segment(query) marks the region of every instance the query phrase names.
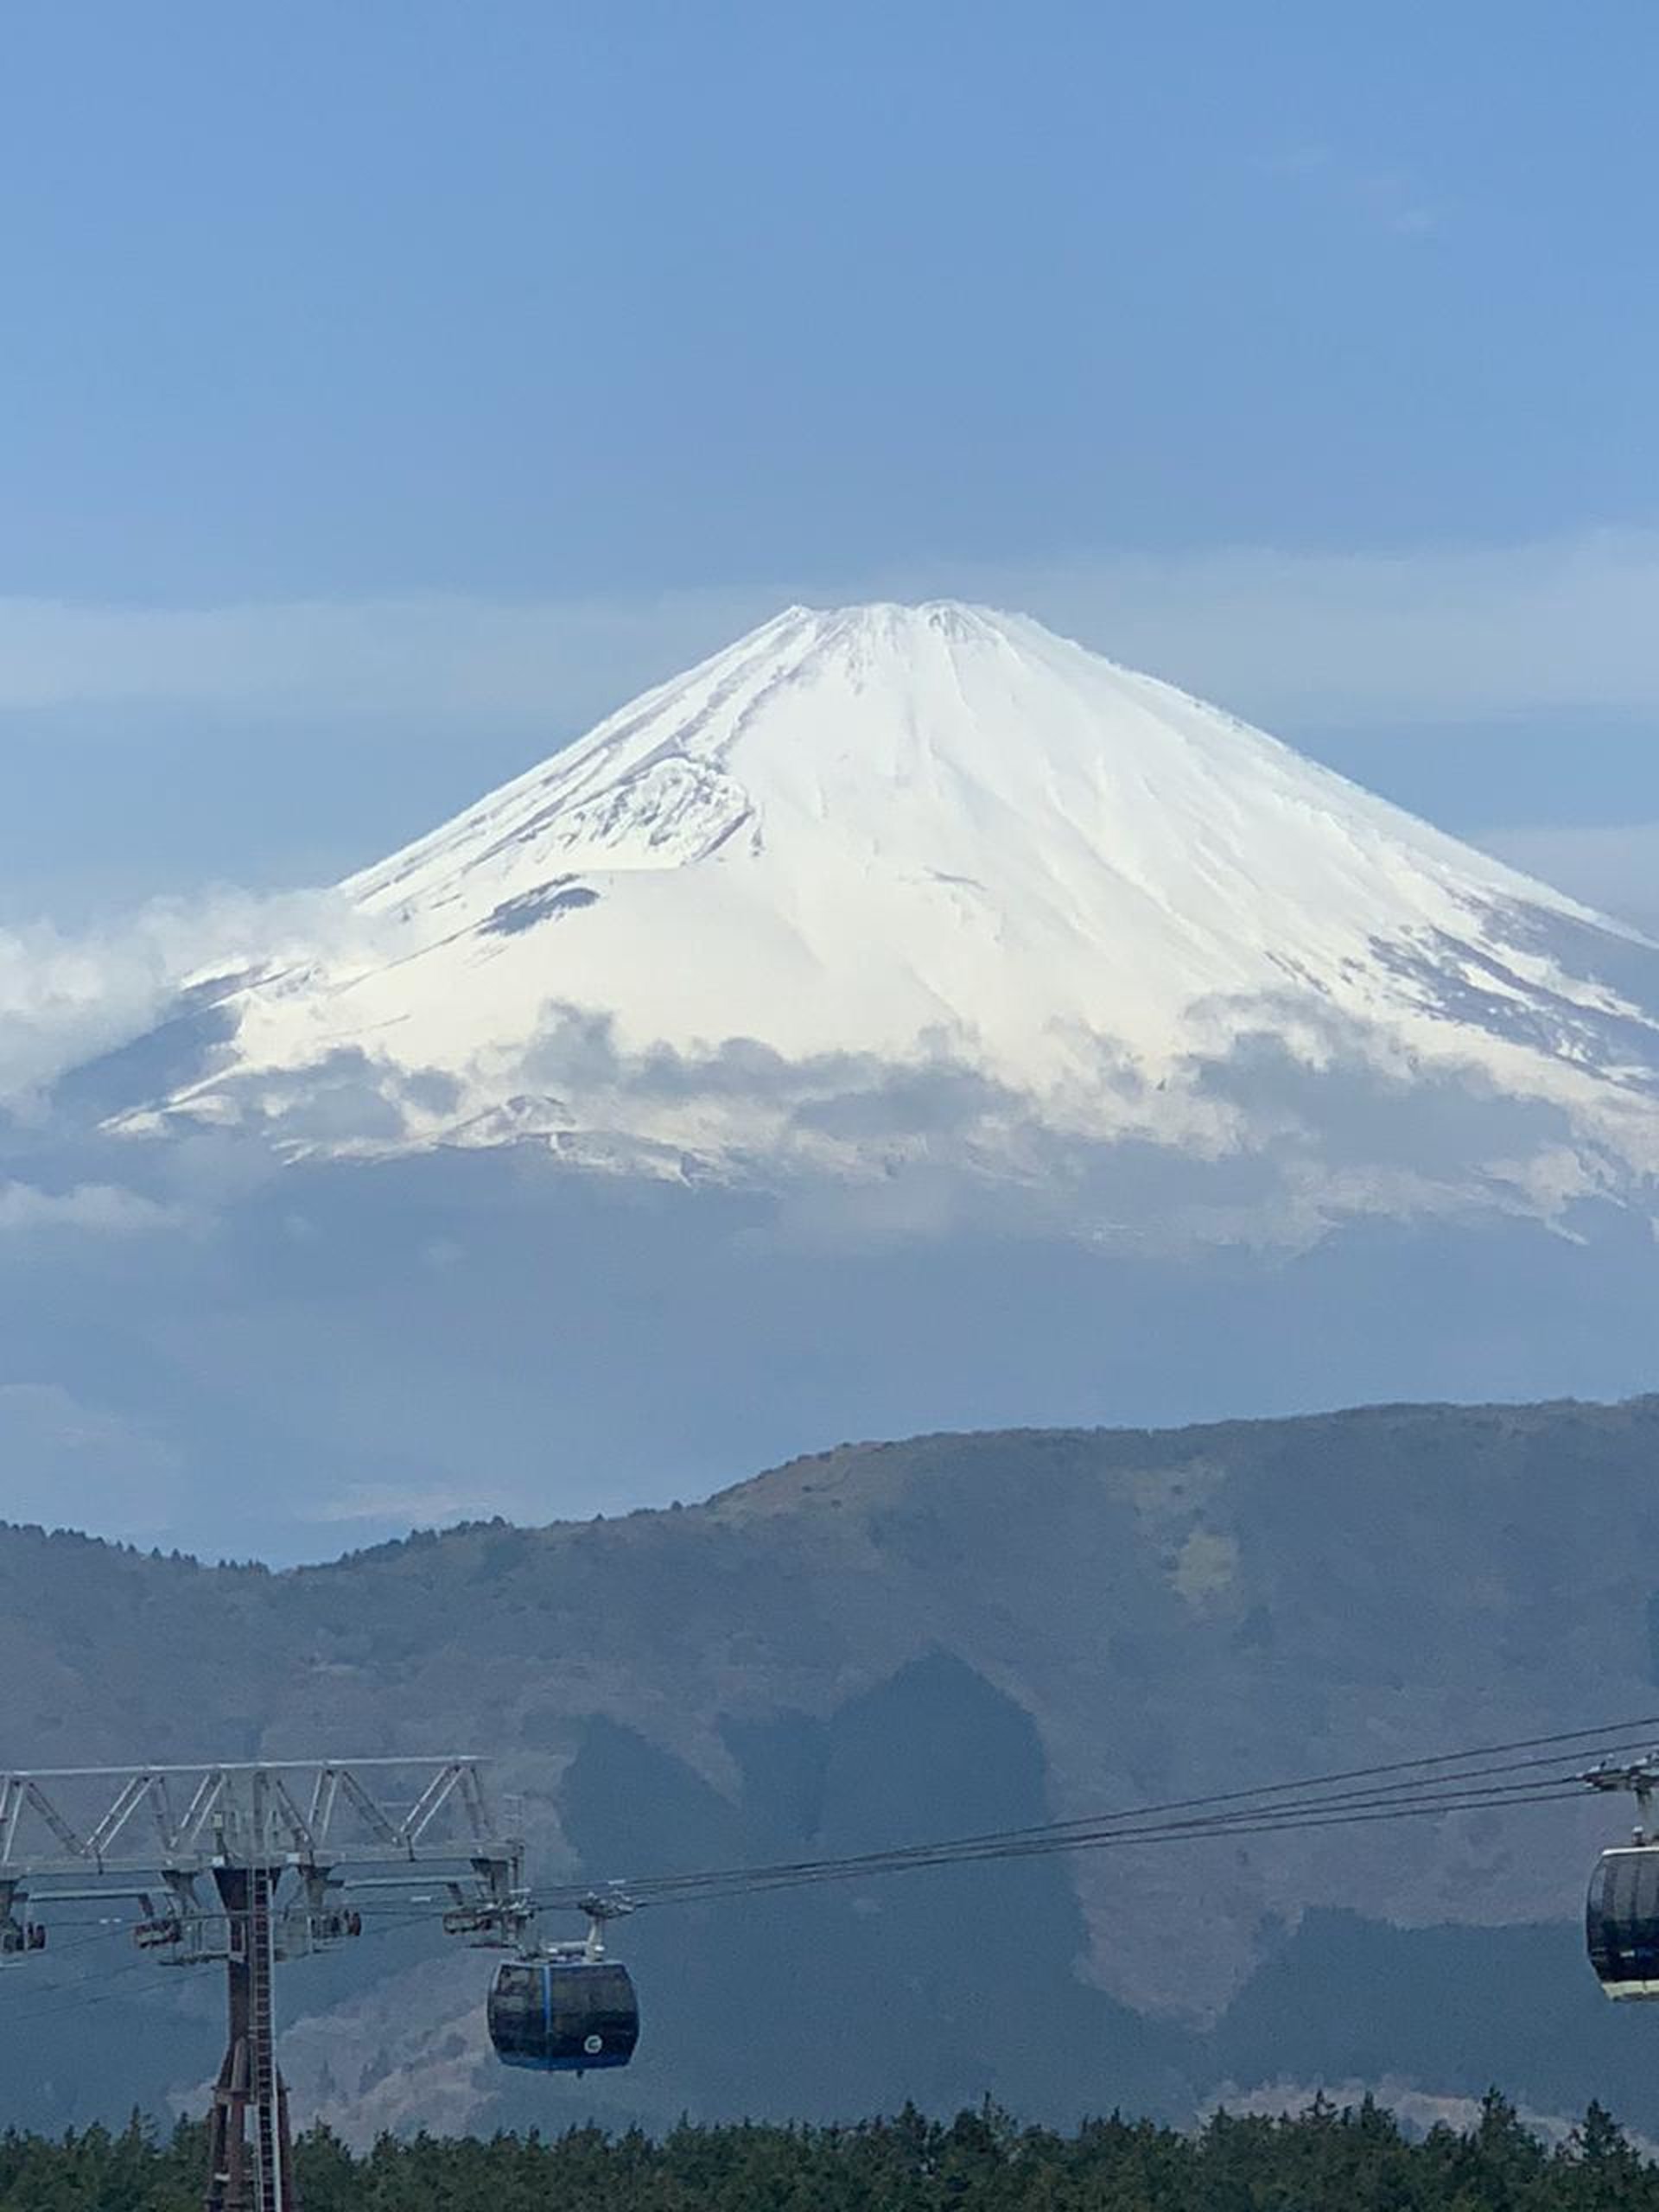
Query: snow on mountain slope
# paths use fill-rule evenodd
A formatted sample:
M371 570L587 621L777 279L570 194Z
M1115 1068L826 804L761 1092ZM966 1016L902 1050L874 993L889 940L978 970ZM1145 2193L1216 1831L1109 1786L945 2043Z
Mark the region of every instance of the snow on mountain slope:
M1517 1160L1510 1119L1493 1116L1491 1172L1545 1205L1659 1169L1659 950L1165 683L1118 667L1025 619L953 604L786 612L344 887L365 930L361 950L294 966L226 999L236 1036L208 1075L168 1102L167 1116L259 1123L295 1147L367 1151L537 1137L596 1163L745 1172L786 1159L861 1173L946 1154L985 1172L1049 1173L1057 1141L1148 1141L1214 1159L1246 1153L1308 1112L1301 1094L1263 1096L1267 1071L1363 1070L1395 1101L1446 1081L1536 1111Z

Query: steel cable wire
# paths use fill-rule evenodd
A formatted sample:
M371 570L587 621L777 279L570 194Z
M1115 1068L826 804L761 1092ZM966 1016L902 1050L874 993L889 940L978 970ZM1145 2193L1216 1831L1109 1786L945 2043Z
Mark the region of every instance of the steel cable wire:
M1576 1795L1578 1751L1477 1766L1498 1754L1599 1740L1605 1752L1643 1749L1647 1745L1611 1741L1637 1730L1659 1728L1657 1715L1295 1779L954 1839L835 1857L626 1878L613 1886L640 1906L723 1891L897 1871L906 1866L936 1866L975 1858L1001 1858L1103 1846L1109 1840L1154 1840L1165 1834L1222 1833L1243 1818L1270 1815L1287 1828L1296 1816L1344 1807L1353 1810L1379 1808L1407 1797L1433 1800L1424 1809L1474 1809L1459 1802L1471 1782L1486 1783L1489 1794L1529 1787L1492 1778L1522 1772L1539 1781L1546 1767L1572 1768L1560 1777L1560 1795ZM548 1905L574 1909L594 1885L546 1892ZM1370 1780L1370 1789L1335 1791L1331 1784ZM1184 1814L1192 1819L1171 1821L1166 1816ZM1291 1799L1292 1791L1314 1794Z

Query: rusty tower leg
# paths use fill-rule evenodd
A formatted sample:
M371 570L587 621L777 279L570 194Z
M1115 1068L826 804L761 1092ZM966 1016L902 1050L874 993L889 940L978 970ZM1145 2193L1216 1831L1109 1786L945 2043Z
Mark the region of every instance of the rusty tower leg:
M274 1932L271 1917L272 1873L266 1867L216 1869L215 1880L232 1933L227 1971L229 2031L226 2052L214 2093L206 2212L300 2212L292 2167L286 2092L276 2063L273 2003Z

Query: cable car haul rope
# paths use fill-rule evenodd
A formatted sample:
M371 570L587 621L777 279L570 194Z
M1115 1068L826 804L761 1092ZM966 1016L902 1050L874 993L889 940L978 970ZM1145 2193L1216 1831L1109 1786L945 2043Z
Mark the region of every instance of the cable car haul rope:
M623 1879L613 1885L634 1909L979 1861L1084 1852L1240 1834L1265 1834L1570 1801L1584 1793L1583 1745L1593 1738L1608 1756L1637 1745L1613 1741L1659 1727L1656 1716L1580 1730L1140 1807L1125 1811L846 1856ZM573 1889L543 1892L537 1902L547 1910L581 1910L589 1891Z

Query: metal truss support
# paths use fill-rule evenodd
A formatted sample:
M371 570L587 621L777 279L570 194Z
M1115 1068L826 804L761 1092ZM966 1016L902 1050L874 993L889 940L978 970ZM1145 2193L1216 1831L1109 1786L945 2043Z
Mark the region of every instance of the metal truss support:
M382 1758L346 1762L332 1760L0 1772L0 1876L22 1872L105 1875L130 1868L200 1869L226 1858L284 1864L416 1864L496 1853L499 1847L477 1759L463 1757L438 1759ZM396 1795L391 1805L379 1802L387 1787Z
M228 2044L213 2094L205 2212L299 2212L285 2090L276 2060L274 1967L359 1933L363 1922L348 1893L440 1884L449 1902L441 1918L446 1931L496 1948L520 1941L537 1909L523 1882L523 1841L499 1830L476 1758L385 1758L0 1772L0 1960L23 1957L47 1940L41 1910L117 1893L138 1901L134 1941L160 1964L225 1966L227 1983Z

